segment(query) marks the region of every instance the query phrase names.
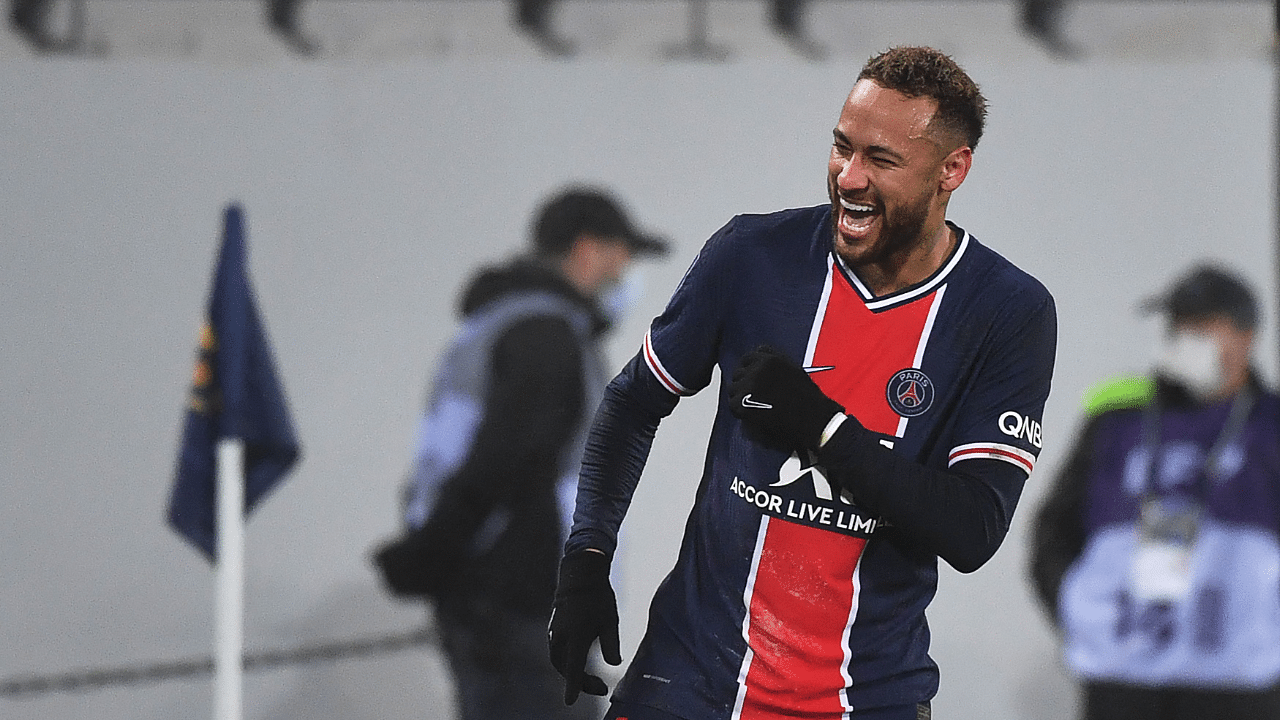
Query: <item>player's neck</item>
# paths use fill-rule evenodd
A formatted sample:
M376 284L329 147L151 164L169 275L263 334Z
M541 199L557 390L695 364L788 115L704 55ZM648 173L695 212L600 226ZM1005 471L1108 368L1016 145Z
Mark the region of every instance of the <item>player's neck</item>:
M957 233L944 222L940 227L924 235L921 240L903 252L892 255L884 260L865 264L856 269L859 277L873 295L879 297L894 293L923 281L938 271L953 253L958 243Z

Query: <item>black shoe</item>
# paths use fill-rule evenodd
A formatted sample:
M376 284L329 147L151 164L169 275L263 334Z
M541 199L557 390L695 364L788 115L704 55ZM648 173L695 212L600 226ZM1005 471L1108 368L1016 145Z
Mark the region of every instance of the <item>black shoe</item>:
M553 57L564 58L570 57L576 53L576 46L571 40L550 31L531 31L530 35L546 54Z
M550 56L562 58L572 56L576 51L575 44L570 40L558 34L544 23L527 23L522 20L517 26L536 43L544 53Z
M559 34L551 27L550 12L554 0L515 0L514 6L516 27L533 40L545 54L554 57L567 57L576 53L576 47L572 41Z
M275 34L279 37L297 53L301 55L312 55L319 51L318 44L302 32L298 26L297 11L300 0L268 0L268 23Z
M770 20L773 30L798 54L808 59L817 61L825 59L828 54L827 48L807 34L802 26L804 7L804 0L773 0L771 8Z
M1079 49L1062 33L1060 19L1063 5L1055 0L1024 0L1022 4L1021 17L1021 24L1023 31L1030 35L1052 55L1064 59L1077 59L1081 54Z
M12 29L19 34L39 52L53 52L63 49L64 44L47 30L44 23L48 8L47 0L15 0L11 5L9 18Z

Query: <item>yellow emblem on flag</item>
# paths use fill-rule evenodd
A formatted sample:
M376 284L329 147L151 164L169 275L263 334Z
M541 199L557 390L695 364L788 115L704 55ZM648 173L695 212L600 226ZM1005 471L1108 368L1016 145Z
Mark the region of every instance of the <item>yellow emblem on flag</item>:
M214 358L217 347L217 339L211 324L207 320L201 328L198 349L198 356L193 369L192 384L189 403L192 410L198 413L208 412L218 405L217 398L212 395L214 388Z

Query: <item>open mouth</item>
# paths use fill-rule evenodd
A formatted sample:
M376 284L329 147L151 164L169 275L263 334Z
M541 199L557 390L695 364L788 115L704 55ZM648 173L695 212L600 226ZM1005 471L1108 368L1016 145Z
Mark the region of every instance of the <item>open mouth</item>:
M861 202L852 202L840 197L839 203L842 209L839 220L840 229L846 234L858 236L866 233L879 215L877 206L869 203Z

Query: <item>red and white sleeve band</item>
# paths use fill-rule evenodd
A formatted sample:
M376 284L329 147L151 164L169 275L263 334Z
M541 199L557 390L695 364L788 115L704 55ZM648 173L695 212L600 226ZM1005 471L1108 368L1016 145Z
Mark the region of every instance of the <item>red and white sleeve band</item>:
M1036 461L1036 457L1028 452L1013 446L997 443L973 443L954 447L949 454L948 467L954 466L959 461L973 459L993 459L1005 461L1022 469L1030 476Z
M653 347L650 332L646 332L643 349L643 356L647 366L660 383L670 392L676 395L683 396L693 395L692 391L681 384L668 372L659 359Z

